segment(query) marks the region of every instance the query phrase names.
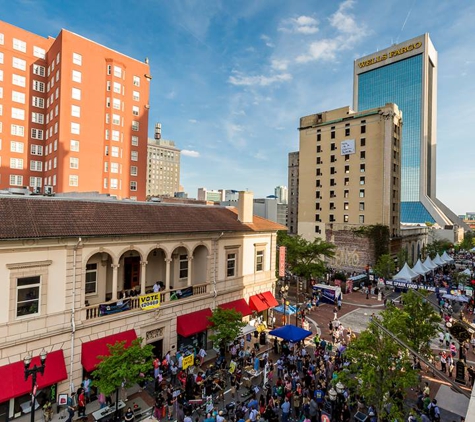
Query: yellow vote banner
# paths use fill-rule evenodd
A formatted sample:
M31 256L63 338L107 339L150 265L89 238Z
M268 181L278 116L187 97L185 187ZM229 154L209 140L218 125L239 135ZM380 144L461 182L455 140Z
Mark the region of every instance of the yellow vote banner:
M194 354L190 354L190 355L183 357L182 366L183 369L185 369L191 366L193 366L194 362Z
M139 296L139 300L140 308L143 310L150 310L158 308L160 305L160 293L152 293L148 294Z

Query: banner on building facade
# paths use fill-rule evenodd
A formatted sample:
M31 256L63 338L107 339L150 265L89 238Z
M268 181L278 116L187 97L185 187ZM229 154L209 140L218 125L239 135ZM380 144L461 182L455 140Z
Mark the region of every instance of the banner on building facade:
M286 257L286 247L284 246L280 246L279 249L279 277L285 277Z
M139 300L140 308L143 310L150 310L158 308L160 305L160 293L149 293L151 294L147 294L139 296Z

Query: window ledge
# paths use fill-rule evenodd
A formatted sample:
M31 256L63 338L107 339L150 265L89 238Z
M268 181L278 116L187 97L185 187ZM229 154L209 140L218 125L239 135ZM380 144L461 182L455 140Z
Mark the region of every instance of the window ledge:
M52 264L52 260L45 260L43 261L37 261L20 263L6 264L6 267L11 270L14 269L32 268L37 267L42 267L49 266Z

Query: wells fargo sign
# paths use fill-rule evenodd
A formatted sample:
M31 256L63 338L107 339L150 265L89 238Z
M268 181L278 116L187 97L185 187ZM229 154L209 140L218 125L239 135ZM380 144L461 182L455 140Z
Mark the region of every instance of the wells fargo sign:
M416 42L407 46L396 49L389 52L358 63L359 68L363 68L372 65L386 60L409 52L418 49L422 46L422 42Z
M144 310L149 310L158 308L160 305L160 293L151 293L145 295L139 296L140 309Z

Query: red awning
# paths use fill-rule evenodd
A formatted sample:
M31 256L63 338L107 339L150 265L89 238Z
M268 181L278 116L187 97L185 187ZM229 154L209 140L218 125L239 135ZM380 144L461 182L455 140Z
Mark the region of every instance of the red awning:
M212 325L208 319L212 314L211 308L207 308L202 310L194 312L177 317L177 333L183 337L188 337L195 334L206 330L206 329Z
M124 332L108 336L91 341L82 343L82 348L81 361L82 365L87 372L93 372L100 361L99 356L109 356L109 350L108 345L112 345L118 342L126 341L125 347L129 347L131 344L137 337L135 330L129 330Z
M31 393L32 383L31 375L25 382L24 373L24 361L17 362L0 367L0 377L2 388L0 388L0 404L12 398L18 397L26 394ZM43 375L37 373L37 379L38 389L44 388L50 386L67 379L67 374L62 349L48 353L46 358L44 371ZM30 369L35 366L39 367L41 363L39 356L34 356L30 364Z
M234 301L233 301L219 305L220 308L227 309L234 309L238 312L242 314L243 317L247 316L252 314L252 310L244 299L239 299Z
M266 292L254 295L249 298L249 305L254 311L261 312L268 309L273 307L278 306L278 302L272 294L271 292Z

